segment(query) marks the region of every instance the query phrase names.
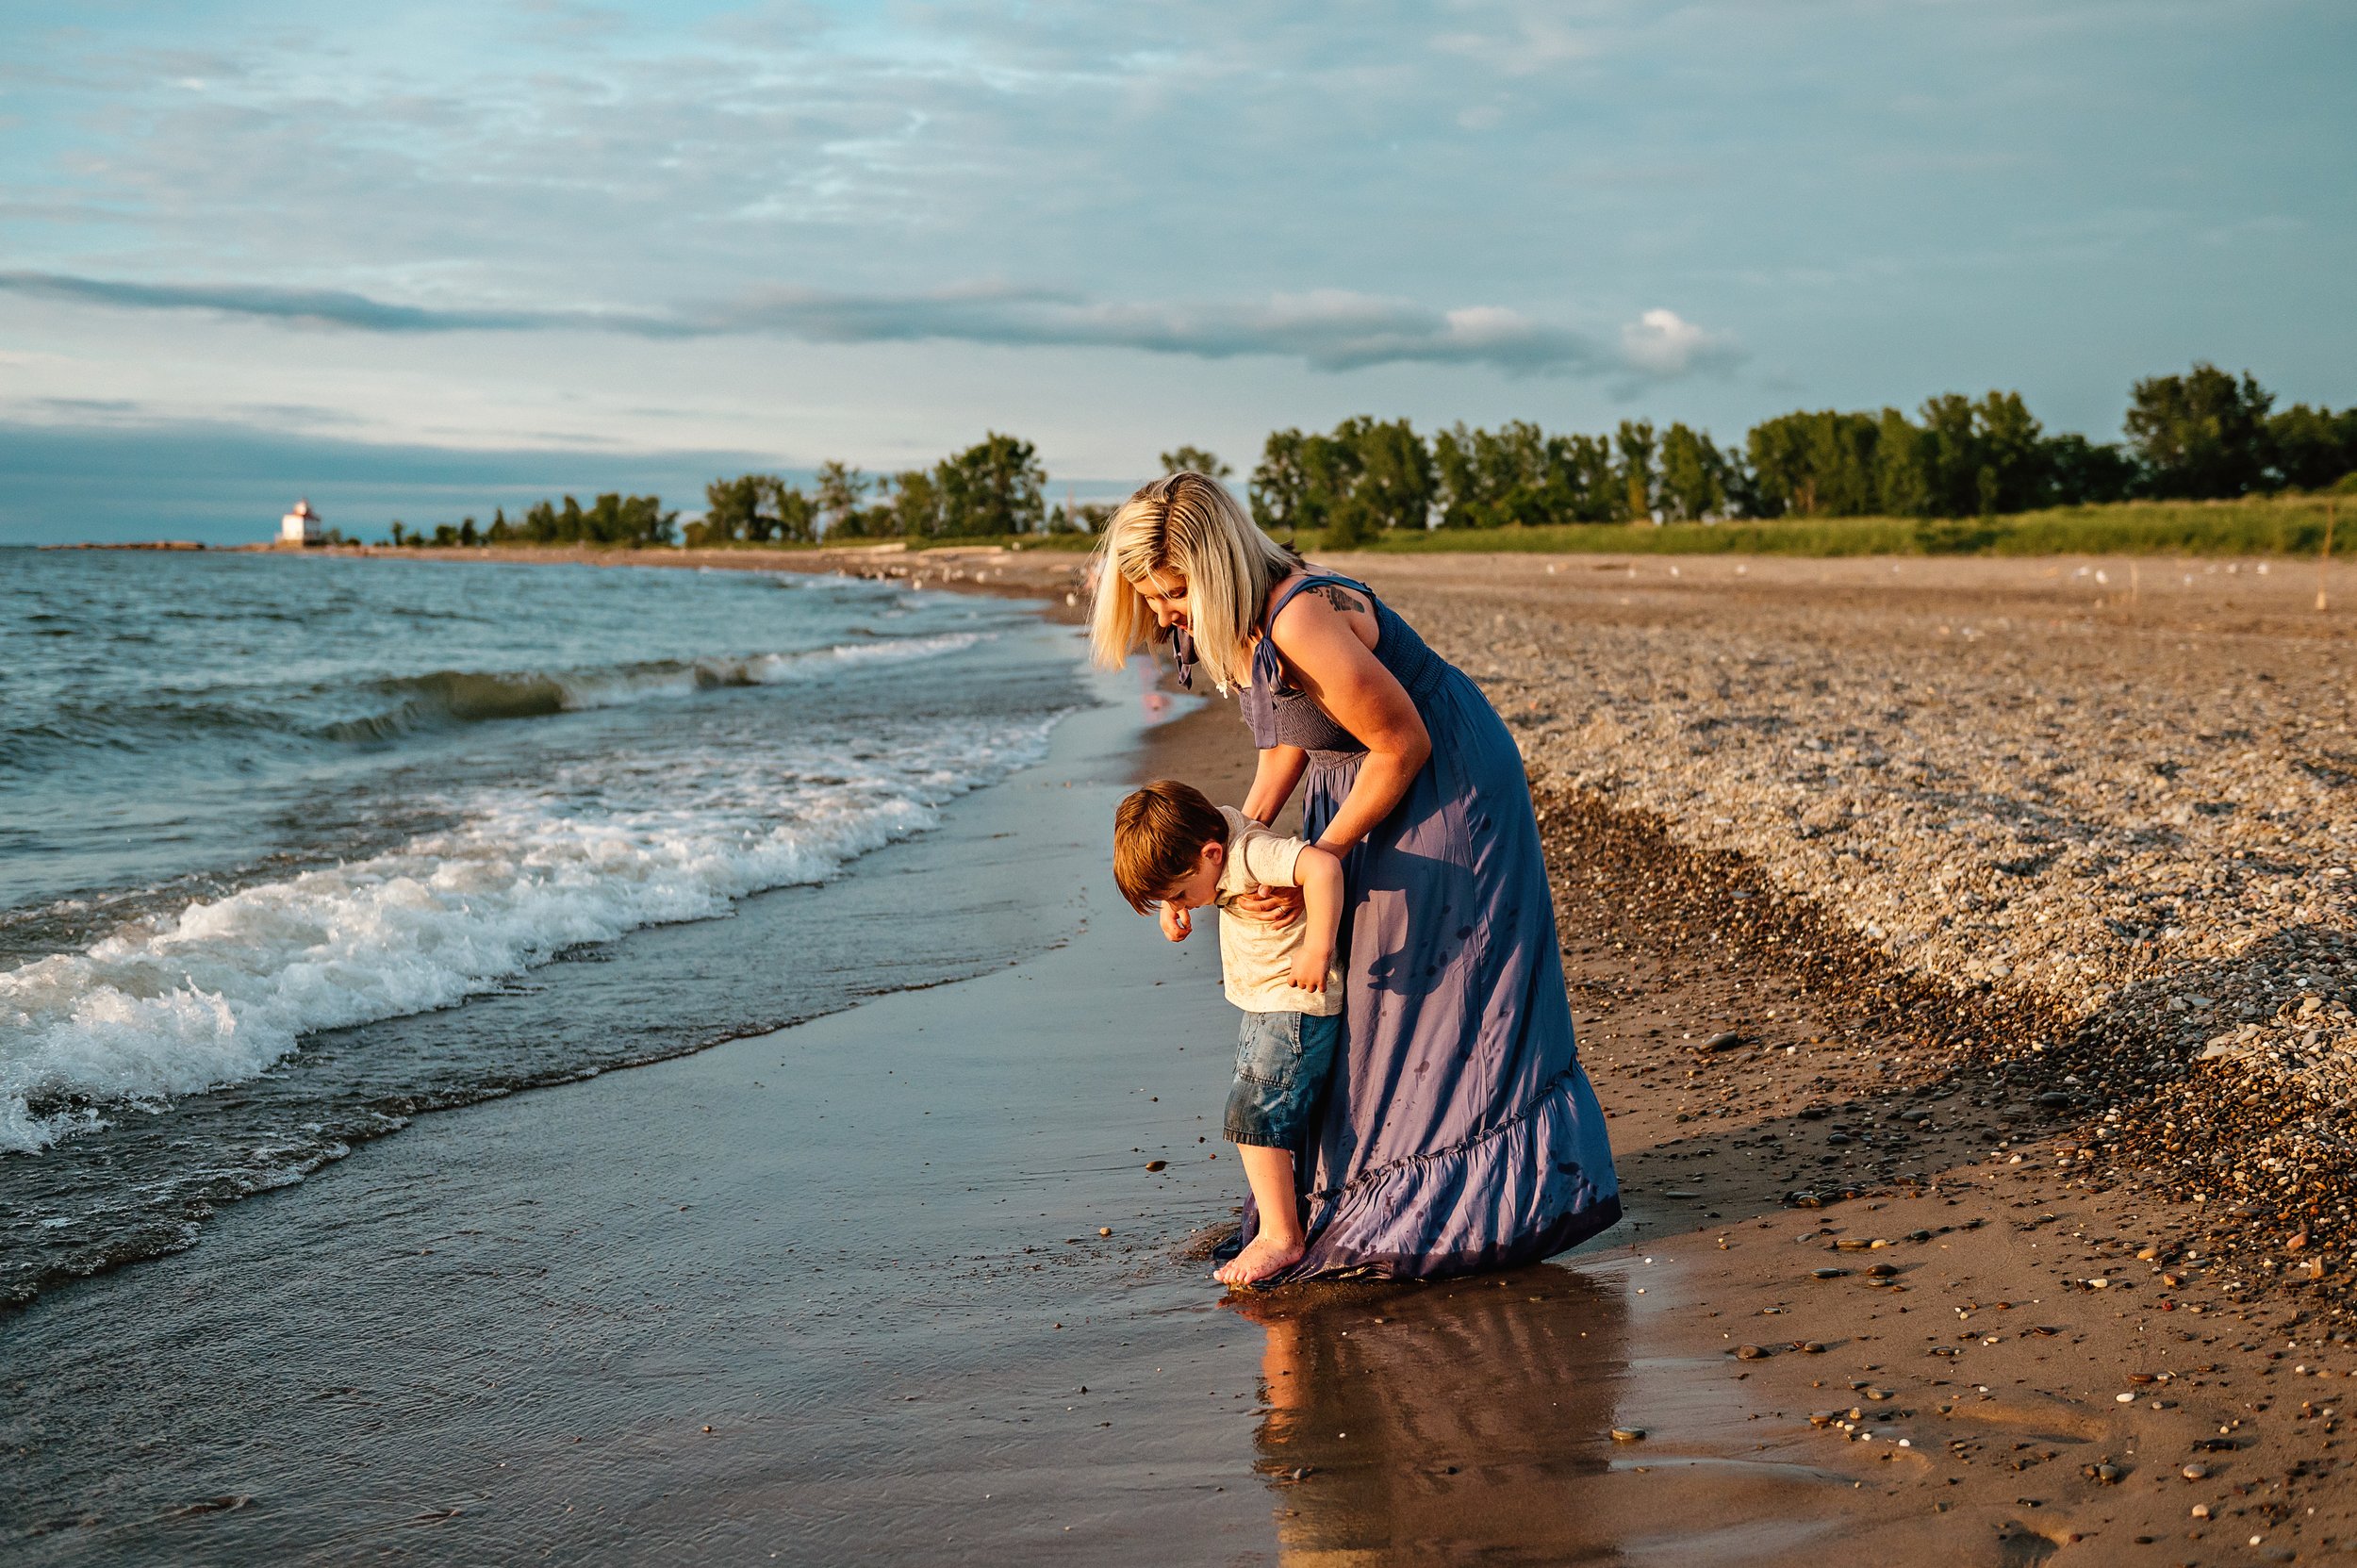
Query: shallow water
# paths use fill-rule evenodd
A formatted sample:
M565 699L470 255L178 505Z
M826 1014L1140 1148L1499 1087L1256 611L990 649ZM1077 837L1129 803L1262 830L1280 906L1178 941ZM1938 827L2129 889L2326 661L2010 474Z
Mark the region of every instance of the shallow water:
M1023 923L944 933L907 909L901 943L856 953L783 890L826 882L865 853L935 826L944 804L1039 757L1057 718L1083 700L1067 641L1013 605L813 576L222 555L0 551L0 1301L25 1298L48 1282L186 1245L220 1201L295 1180L420 1112L672 1054L823 1012L877 990L948 978L1022 949ZM740 974L748 949L783 955Z

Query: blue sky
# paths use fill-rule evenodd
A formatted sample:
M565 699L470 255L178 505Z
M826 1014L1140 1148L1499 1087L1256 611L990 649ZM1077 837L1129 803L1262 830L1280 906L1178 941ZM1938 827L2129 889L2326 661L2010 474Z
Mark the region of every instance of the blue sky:
M2343 283L2357 224L2357 9L2338 3L1875 3L1186 5L121 5L0 4L0 539L183 532L223 537L267 525L294 488L342 484L331 522L458 515L465 490L661 481L677 505L712 464L910 466L1000 428L1035 440L1055 478L1096 494L1151 473L1158 450L1191 440L1247 467L1266 430L1366 414L1596 429L1624 417L1682 418L1727 437L1790 406L1910 406L1937 391L2018 388L2051 426L2113 435L2132 379L2209 357L2301 401L2356 402L2357 324Z

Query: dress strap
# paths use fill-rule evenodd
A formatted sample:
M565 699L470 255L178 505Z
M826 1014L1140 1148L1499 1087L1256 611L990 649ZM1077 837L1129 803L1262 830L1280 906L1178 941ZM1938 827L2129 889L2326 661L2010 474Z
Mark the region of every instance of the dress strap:
M1275 648L1270 631L1277 616L1294 598L1306 589L1324 585L1343 585L1367 595L1371 604L1376 601L1373 591L1355 580L1332 573L1310 573L1292 585L1268 608L1260 624L1261 635L1254 652L1252 668L1255 685L1269 693L1284 689L1282 662Z

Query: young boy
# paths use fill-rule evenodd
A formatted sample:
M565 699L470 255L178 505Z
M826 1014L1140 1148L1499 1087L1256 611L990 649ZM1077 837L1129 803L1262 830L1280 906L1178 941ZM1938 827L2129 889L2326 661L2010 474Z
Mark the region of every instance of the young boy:
M1181 783L1159 780L1131 794L1116 807L1113 876L1123 895L1140 913L1157 913L1170 940L1184 940L1193 928L1189 911L1211 905L1221 907L1220 941L1226 995L1244 1014L1235 1076L1226 1111L1224 1135L1236 1146L1259 1211L1260 1234L1214 1276L1228 1284L1250 1284L1298 1261L1307 1245L1295 1188L1295 1164L1341 1036L1343 995L1335 951L1343 903L1343 875L1340 858L1299 838L1283 837ZM1305 898L1304 917L1281 928L1228 911L1229 901L1258 886L1299 886Z

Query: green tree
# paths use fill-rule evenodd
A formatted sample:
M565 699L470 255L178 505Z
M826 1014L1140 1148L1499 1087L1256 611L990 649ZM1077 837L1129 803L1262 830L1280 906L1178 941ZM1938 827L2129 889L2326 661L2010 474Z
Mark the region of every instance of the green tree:
M1762 515L1855 516L1871 514L1878 500L1874 455L1880 422L1874 416L1824 410L1784 415L1756 426L1746 436L1753 497Z
M2344 475L2357 470L2357 406L2338 411L2299 404L2272 415L2266 424L2276 475L2286 485L2310 489L2329 487Z
M493 544L505 544L513 541L517 536L517 531L504 517L503 507L495 507L494 519L486 535L486 542Z
M732 478L716 479L705 486L706 512L700 524L691 525L689 543L704 546L760 541L767 536L772 520L763 515L765 475L746 474Z
M1516 503L1537 495L1546 481L1545 437L1538 427L1522 421L1509 421L1496 432L1467 428L1461 421L1435 436L1431 447L1436 505L1443 527L1493 527L1529 520Z
M1352 496L1361 470L1361 455L1353 442L1328 435L1310 435L1301 439L1300 454L1304 487L1299 518L1302 526L1323 530L1337 527L1361 536L1376 525L1363 506L1352 509L1349 517L1338 523L1334 516Z
M2019 392L1991 390L1973 406L1973 425L1979 461L1975 473L1975 509L1982 516L2026 511L2048 503L2051 488L2046 442L2040 422L2030 413Z
M1626 520L1650 521L1655 503L1655 460L1658 442L1651 421L1621 421L1614 438L1619 459L1616 475L1619 481L1621 517Z
M2134 459L2117 443L2094 443L2077 433L2066 433L2047 439L2043 461L2048 479L2048 502L2054 505L2081 505L2121 502L2134 494L2142 474Z
M1291 531L1303 525L1302 512L1308 498L1308 476L1303 458L1304 437L1296 427L1272 432L1264 442L1262 456L1249 478L1247 491L1251 513L1262 529Z
M832 536L840 531L845 521L859 512L872 481L858 469L830 459L821 465L816 473L813 499L819 520L821 535Z
M944 504L941 489L931 471L912 470L897 474L887 508L890 536L918 538L934 536L944 531Z
M1030 442L991 431L982 442L943 460L934 470L934 481L941 498L941 533L951 536L977 536L1035 533L1044 530L1046 473Z
M473 516L463 517L458 532L458 542L463 546L471 548L479 545L483 542Z
M1159 454L1164 475L1183 471L1195 471L1211 479L1223 481L1232 476L1232 469L1208 450L1189 445L1180 445L1176 450Z
M394 520L390 524L390 543L396 548L404 547L408 542L404 523L399 520Z
M1681 422L1673 422L1661 438L1659 495L1664 517L1678 520L1701 520L1724 514L1728 503L1728 458L1717 449L1707 435L1694 431Z
M1345 494L1364 503L1366 523L1375 528L1424 530L1427 525L1434 494L1433 464L1428 451L1407 419L1379 422L1362 415L1344 421L1333 432L1332 442L1351 452L1356 473Z
M1884 407L1877 421L1874 451L1876 508L1884 514L1900 517L1926 517L1937 511L1933 473L1938 443L1928 431L1916 427L1898 408Z
M2263 485L2271 465L2268 415L2273 399L2248 371L2237 379L2206 362L2198 362L2187 374L2145 378L2134 383L2124 424L2130 446L2139 459L2152 493L2163 498L2209 499L2238 496Z

